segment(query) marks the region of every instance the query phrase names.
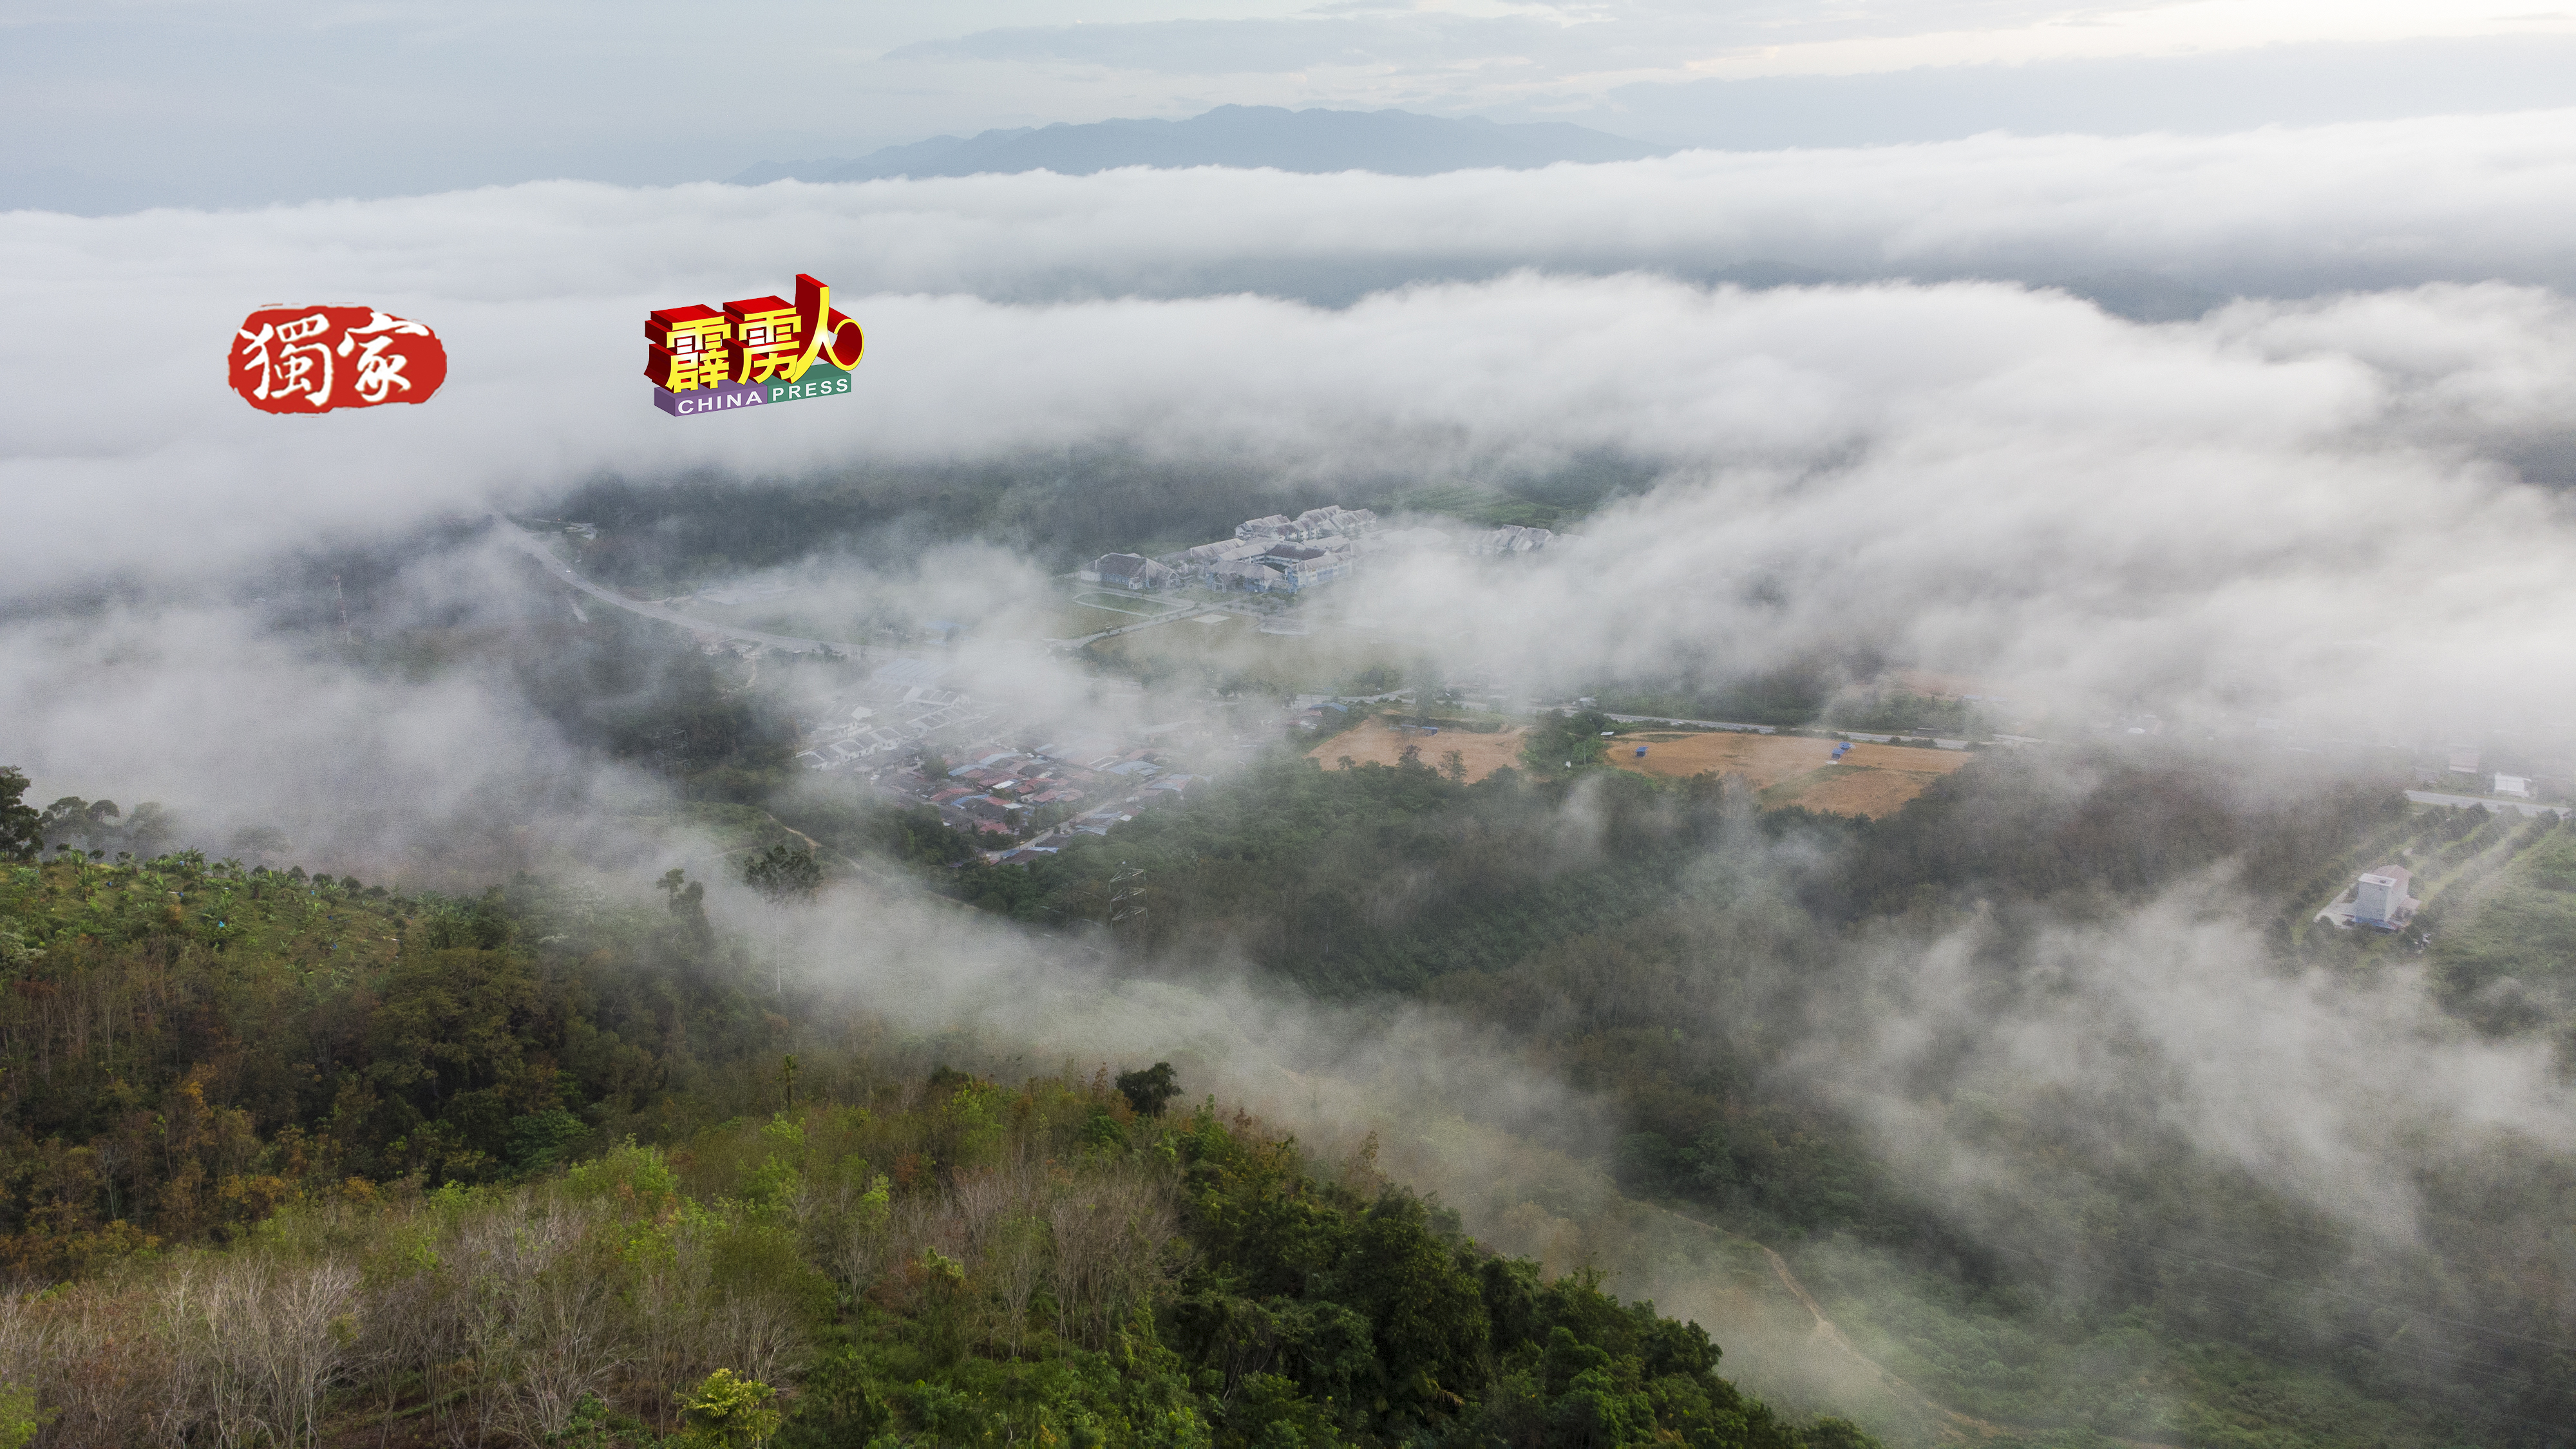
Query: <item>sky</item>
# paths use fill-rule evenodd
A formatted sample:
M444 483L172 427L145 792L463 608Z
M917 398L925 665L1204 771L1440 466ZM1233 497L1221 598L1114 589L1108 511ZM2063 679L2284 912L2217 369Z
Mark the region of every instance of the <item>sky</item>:
M1225 103L1411 110L1442 116L1569 120L1667 145L1752 149L1950 139L1996 128L2023 134L2217 130L2576 104L2576 13L2396 0L2068 4L2061 0L1912 0L1908 3L1533 3L1299 4L1172 0L1067 6L996 0L933 7L789 0L742 15L668 1L416 5L225 0L25 0L0 10L0 77L17 101L10 158L0 162L0 206L95 212L418 194L559 178L651 185L730 176L762 160L848 156L937 134L1120 117L1185 117Z

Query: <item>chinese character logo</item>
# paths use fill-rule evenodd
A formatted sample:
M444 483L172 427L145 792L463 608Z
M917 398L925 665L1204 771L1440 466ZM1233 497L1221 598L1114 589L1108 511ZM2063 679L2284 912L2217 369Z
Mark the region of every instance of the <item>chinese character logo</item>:
M234 390L253 406L270 413L309 413L398 402L418 403L427 400L445 380L447 362L443 347L428 326L363 307L266 308L250 314L236 334L230 356L229 379Z
M656 405L677 417L851 392L849 374L864 354L864 334L859 324L830 305L829 287L808 275L798 275L794 304L774 295L728 302L721 311L698 304L654 311L644 326L649 345L645 374L657 387Z

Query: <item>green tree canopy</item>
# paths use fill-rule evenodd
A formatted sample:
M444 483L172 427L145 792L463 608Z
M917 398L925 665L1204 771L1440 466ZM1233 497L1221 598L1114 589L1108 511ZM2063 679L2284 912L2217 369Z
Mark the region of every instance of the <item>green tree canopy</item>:
M0 767L0 859L31 860L43 848L39 832L40 812L22 802L30 783L28 777L15 767Z
M1180 1091L1172 1063L1156 1062L1152 1067L1123 1073L1116 1079L1115 1086L1140 1116L1159 1117L1168 1104Z

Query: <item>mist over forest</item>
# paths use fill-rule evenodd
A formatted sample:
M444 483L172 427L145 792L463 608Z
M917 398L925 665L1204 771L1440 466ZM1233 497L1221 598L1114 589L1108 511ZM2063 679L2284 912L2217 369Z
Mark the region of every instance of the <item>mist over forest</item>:
M2567 1446L2576 1431L2576 312L2563 237L2576 197L2576 111L2190 135L2013 137L1400 176L1218 168L652 188L569 181L247 210L0 214L0 295L31 335L127 338L111 373L35 348L0 355L13 421L0 461L0 1445L286 1443L2037 1446ZM784 289L804 271L868 329L851 396L699 421L651 412L638 329L648 311ZM214 386L211 343L274 298L362 303L436 324L454 371L425 405L280 420ZM1184 552L1335 509L1368 510L1348 577L1256 598Z

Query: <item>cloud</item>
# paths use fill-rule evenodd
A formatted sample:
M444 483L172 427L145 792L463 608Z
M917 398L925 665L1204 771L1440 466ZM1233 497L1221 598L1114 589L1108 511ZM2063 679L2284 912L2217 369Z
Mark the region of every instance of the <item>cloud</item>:
M1945 1L1855 8L1786 3L1689 6L1642 4L1495 7L1500 13L1422 6L1316 7L1292 16L1128 20L988 29L911 43L890 52L887 58L1071 63L1137 72L1206 76L1233 73L1279 74L1332 66L1370 66L1417 85L1438 76L1503 65L1508 90L1558 86L1599 71L1680 73L1712 55L1824 42L1891 39L2063 20L2067 5L2024 0Z
M9 739L8 761L33 777L37 804L68 792L113 798L126 809L154 799L177 813L182 841L222 856L234 831L251 826L279 827L294 844L286 863L463 890L535 865L639 864L646 849L615 818L663 799L657 781L585 758L524 702L508 680L465 668L414 681L354 671L330 645L266 632L250 611L218 607L157 607L16 622L0 629L0 732Z
M1882 948L1864 989L1807 1049L1798 1071L1868 1121L1887 1156L1965 1217L2013 1221L2034 1202L2065 1199L2026 1176L2063 1170L2012 1136L2062 1132L2104 1151L2174 1133L2211 1159L2280 1190L2323 1219L2350 1224L2385 1244L2416 1240L2424 1165L2447 1154L2565 1152L2576 1149L2576 1106L2546 1040L2486 1041L2433 1006L2417 969L2398 969L2370 982L2277 971L2242 902L2219 882L2198 880L2107 924L2050 924L2016 947L1983 922L1934 941Z
M1424 642L1560 683L1587 671L1758 667L1838 639L2071 691L2270 712L2302 704L2399 731L2427 704L2459 719L2568 718L2565 617L2575 538L2547 484L2568 477L2576 321L2557 292L2490 283L2239 304L2188 326L2137 327L2062 295L1994 284L1707 288L1687 275L1764 253L1871 270L2068 272L2154 258L2209 274L2353 281L2535 273L2576 176L2576 112L2512 123L2448 121L2194 141L2005 142L1784 159L1724 157L1422 179L1204 172L655 191L565 185L247 213L0 217L1 294L34 334L77 341L0 360L0 388L27 402L0 467L13 512L11 590L18 598L113 579L201 586L316 538L376 536L599 476L859 477L872 465L1002 461L1083 448L1256 470L1319 491L1513 479L1604 454L1634 461L1661 485L1589 524L1589 551L1512 576L1430 567L1350 591ZM798 269L823 274L871 330L858 396L696 421L654 412L640 374L647 309L783 289ZM372 304L438 326L454 363L447 391L427 405L288 420L253 413L221 387L215 354L246 309L274 300ZM1129 296L1252 271L1411 276L1528 266L1484 281L1404 286L1333 310L1261 295Z
M1543 94L1488 110L1497 120L1544 114L1666 144L1756 150L1923 143L2004 131L2025 135L2221 134L2277 127L2558 108L2576 97L2569 80L2576 41L2565 35L2524 34L2356 43L2302 43L2189 53L1962 64L1925 63L1866 73L1797 74L1746 65L1738 76L1638 80L1610 86L1590 98Z
M2576 112L2188 139L2008 141L1786 157L1725 156L1416 179L1207 171L643 191L568 184L236 213L0 217L0 301L54 347L0 358L0 389L21 402L0 465L11 514L6 592L17 603L113 583L200 592L318 541L376 539L608 476L868 480L870 468L1094 454L1256 473L1317 493L1509 481L1612 455L1656 484L1588 522L1585 547L1506 574L1457 562L1360 579L1343 597L1408 643L1546 686L1665 670L1730 672L1851 645L2063 692L2235 713L2309 711L2389 733L2569 717L2570 526L2555 486L2575 476L2576 328L2549 239L2576 198ZM856 398L680 421L648 406L640 329L647 309L780 290L799 269L825 276L871 331ZM289 420L253 413L222 387L216 351L248 308L275 300L372 304L438 326L455 367L430 404ZM1697 279L1764 255L1853 272L2072 274L2147 261L2204 279L2299 280L2325 296L2241 302L2191 324L2139 327L2060 294L1989 282L1728 289ZM1339 295L1370 279L1406 283L1337 308L1225 289L1257 275Z
M661 799L652 783L587 762L503 682L458 669L414 683L364 678L216 602L279 557L335 540L380 541L608 476L871 484L874 469L1086 456L1245 471L1318 492L1514 482L1607 454L1652 484L1586 521L1578 545L1506 564L1454 560L1354 579L1336 602L1443 663L1555 686L1602 674L1729 673L1864 645L1903 660L2220 717L2287 711L2391 733L2572 717L2576 540L2566 504L2576 325L2559 237L2576 195L2576 113L2192 139L2015 141L1406 179L1204 172L645 191L567 184L243 213L0 217L0 302L46 347L0 357L9 626L0 630L0 730L47 788L163 799L211 824L279 822L336 869L402 869L425 838L500 843L466 868L561 860L642 881L681 843L607 818ZM1986 1094L2099 1091L2131 1045L2157 1062L2156 1094L2203 1151L2401 1234L2412 1204L2367 1182L2392 1164L2372 1113L2564 1141L2565 1103L2536 1053L2455 1040L2412 988L2254 979L2255 947L2226 907L2178 900L2127 921L2048 933L2028 963L2063 986L1972 1013L1947 994L1975 941L1891 948L1881 984L1910 1003L1902 1018L1819 1028L1871 1064L1854 1097L1892 1136L1925 1128L1904 1079L1938 1043L1966 1041ZM946 906L853 893L811 919L808 949L924 1027L962 1021L1066 1054L1194 1047L1246 1097L1329 1122L1360 1100L1435 1101L1492 1131L1598 1141L1596 1111L1428 1013L1377 1034L1226 981L1192 991L1100 982ZM640 374L646 309L778 291L801 269L826 277L872 338L857 397L686 422L653 411ZM252 413L223 388L218 355L245 310L273 300L372 304L438 326L455 370L430 405L287 420ZM951 617L1040 597L1043 571L984 544L922 560L921 573L825 578L819 601L855 613L931 587ZM2143 327L2059 292L1961 276L2074 277L2131 266L2258 293L2193 322ZM516 586L469 554L418 565L408 607L508 610ZM1765 258L1854 276L1848 284L1744 290L1707 279ZM75 618L41 605L112 584L127 594ZM1061 708L1095 707L1069 679L1031 671ZM1970 1158L1913 1161L1925 1182Z

